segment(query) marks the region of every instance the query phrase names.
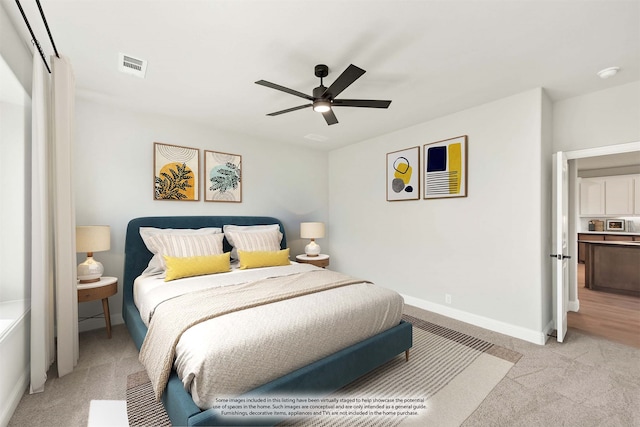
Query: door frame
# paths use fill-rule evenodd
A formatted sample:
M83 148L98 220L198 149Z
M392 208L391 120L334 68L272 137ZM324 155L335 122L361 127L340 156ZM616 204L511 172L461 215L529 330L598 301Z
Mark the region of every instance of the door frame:
M570 282L569 263L570 256L569 235L569 162L565 153L560 151L553 154L552 191L552 209L553 213L552 224L552 252L550 256L554 258L552 267L553 277L552 281L553 289L553 315L556 332L557 342L563 342L568 328L567 321Z
M569 162L570 170L569 183L570 211L574 214L569 216L569 252L574 255L569 261L569 293L568 310L575 312L579 311L579 307L577 277L577 233L578 235L577 225L579 222L577 180L577 170L572 160L616 154L635 152L640 152L640 141L633 142L590 148L588 148L564 152Z

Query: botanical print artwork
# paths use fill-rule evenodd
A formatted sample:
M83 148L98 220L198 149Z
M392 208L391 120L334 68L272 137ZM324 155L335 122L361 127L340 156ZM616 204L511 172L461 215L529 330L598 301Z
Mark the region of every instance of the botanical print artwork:
M458 137L429 144L424 145L425 180L424 195L424 199L437 198L466 197L467 193L467 135Z
M420 151L419 146L407 149L398 151L387 154L387 201L412 200L416 200L420 198L420 164L419 160Z
M242 187L241 172L242 156L234 154L205 150L205 162L206 180L205 201L222 202L242 202Z
M199 150L191 148L158 143L154 143L154 200L161 200L199 201L198 173L199 169Z

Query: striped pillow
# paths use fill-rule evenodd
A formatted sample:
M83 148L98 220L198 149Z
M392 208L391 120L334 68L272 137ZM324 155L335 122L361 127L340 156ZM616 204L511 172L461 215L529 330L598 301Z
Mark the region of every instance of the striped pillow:
M164 272L164 266L161 261L162 256L157 254L161 249L151 240L151 236L162 234L191 235L194 234L202 235L207 234L215 234L222 233L222 229L215 227L209 227L197 229L173 229L169 228L165 229L152 227L140 227L139 230L140 235L149 251L154 254L147 267L142 274L158 274Z
M156 253L160 255L161 268L166 271L166 265L164 256L175 257L188 257L218 255L223 254L223 247L222 242L225 234L220 233L216 234L207 234L203 235L195 234L188 235L166 234L159 234L148 237L153 247L159 249Z
M281 243L283 235L280 231L280 227L277 223L270 225L244 226L224 225L224 233L229 243L233 248L231 254L231 258L238 259L237 250L248 252L255 251L277 251L281 249Z

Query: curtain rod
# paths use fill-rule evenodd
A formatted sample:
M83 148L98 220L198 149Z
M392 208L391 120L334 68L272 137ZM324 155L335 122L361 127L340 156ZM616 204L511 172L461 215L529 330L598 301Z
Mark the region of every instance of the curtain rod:
M51 73L50 67L47 62L42 48L33 31L19 0L15 0L18 7L21 13L27 27L30 33L32 38L32 42L38 50L48 72ZM56 56L56 57L60 58L56 47L51 33L45 16L39 0L36 0L40 13Z
M51 33L45 16L39 0L36 0L40 13L46 29L53 48L56 56L58 58L60 58L55 44Z

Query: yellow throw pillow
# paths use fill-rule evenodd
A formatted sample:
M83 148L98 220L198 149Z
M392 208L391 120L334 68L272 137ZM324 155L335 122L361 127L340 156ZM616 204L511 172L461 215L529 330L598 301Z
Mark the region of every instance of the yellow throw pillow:
M165 281L169 281L181 278L225 272L230 271L230 252L219 255L198 256L188 257L174 257L163 255L166 265L166 274Z
M278 251L254 251L248 252L242 251L238 251L240 265L240 269L246 269L262 267L279 266L290 265L289 256L289 248Z

